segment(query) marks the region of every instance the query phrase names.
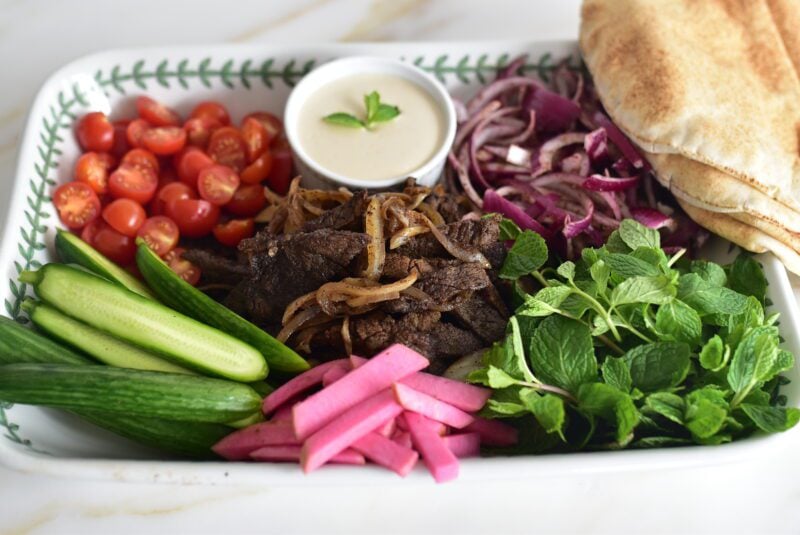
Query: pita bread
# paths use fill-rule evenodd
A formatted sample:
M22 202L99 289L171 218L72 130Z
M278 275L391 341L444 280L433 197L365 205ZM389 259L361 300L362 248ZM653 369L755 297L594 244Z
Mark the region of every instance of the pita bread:
M752 252L758 253L771 252L784 264L787 269L800 276L800 256L796 251L761 231L749 225L736 220L726 214L711 212L691 205L679 200L679 203L691 218L708 230Z
M796 211L800 211L800 80L791 57L800 62L798 27L789 25L800 16L800 2L789 0L585 0L579 40L583 55L605 108L617 125L648 153L676 153L717 168ZM785 21L786 27L777 27L771 9Z

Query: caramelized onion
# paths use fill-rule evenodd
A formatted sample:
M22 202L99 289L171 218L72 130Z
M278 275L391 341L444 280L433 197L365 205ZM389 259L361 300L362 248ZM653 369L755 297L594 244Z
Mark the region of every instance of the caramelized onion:
M283 327L275 338L284 343L291 337L293 333L313 319L315 319L322 315L323 313L320 307L315 305L310 307L307 309L300 312L296 315L287 323Z
M403 245L409 241L411 237L429 232L429 228L427 226L417 225L404 228L392 235L389 244L389 249L393 250Z
M376 280L380 278L382 272L385 259L384 228L381 206L381 201L377 196L370 200L365 212L364 221L365 231L370 237L370 242L367 246L366 252L367 258L367 265L363 272L363 276L371 280Z

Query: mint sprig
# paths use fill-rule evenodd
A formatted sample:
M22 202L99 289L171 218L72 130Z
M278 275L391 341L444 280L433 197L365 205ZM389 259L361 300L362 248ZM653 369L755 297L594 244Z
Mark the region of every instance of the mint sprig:
M396 106L380 102L380 95L376 90L364 96L364 100L366 113L363 120L345 112L338 112L330 114L324 117L323 120L331 124L353 128L366 128L371 131L377 123L387 122L399 116L400 112L399 108Z

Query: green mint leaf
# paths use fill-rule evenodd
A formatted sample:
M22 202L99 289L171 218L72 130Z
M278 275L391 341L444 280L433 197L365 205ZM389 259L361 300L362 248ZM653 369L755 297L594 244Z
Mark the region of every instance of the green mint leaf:
M666 271L668 268L668 263L669 259L662 249L658 248L640 246L631 252L630 256Z
M372 123L377 112L380 104L380 97L376 90L364 96L364 100L366 112L366 121L368 124Z
M682 438L669 436L650 436L652 437L647 437L634 441L631 445L632 448L661 448L689 445L692 443L690 440Z
M607 357L603 363L601 369L603 379L605 383L618 389L628 394L633 386L630 370L625 361L621 358L611 357Z
M487 385L494 389L500 389L509 387L513 385L517 384L517 380L499 368L490 365L486 371Z
M568 261L561 264L557 269L558 275L570 281L574 280L576 268L575 263Z
M708 370L714 371L718 371L725 366L730 355L730 349L725 347L721 338L717 334L705 343L700 352L699 357L699 361L702 367Z
M655 276L660 274L660 270L655 266L645 261L628 254L612 253L603 258L614 274L624 279L637 276Z
M571 292L564 300L561 304L561 310L572 317L578 318L582 316L592 305L586 297L578 293ZM578 280L573 282L576 287L593 298L597 298L597 284L593 281Z
M619 235L623 242L631 249L635 249L639 247L643 247L660 248L660 237L657 230L648 228L634 220L630 219L626 219L621 222L619 229Z
M777 329L773 327L756 327L748 332L743 338L734 352L727 375L727 379L730 386L737 394L738 398L743 398L758 382L767 380L774 375L774 371L777 367L776 363L779 357Z
M682 425L684 424L685 403L681 397L675 394L667 392L656 392L645 397L645 407L654 413L662 416L675 423Z
M515 240L522 232L518 225L513 221L509 219L505 218L500 221L499 225L500 233L499 240L502 241Z
M611 295L610 300L614 306L632 303L640 303L663 304L669 302L676 294L676 288L666 276L661 275L652 277L639 276L625 279L614 289Z
M660 306L656 314L656 321L655 326L657 331L664 339L672 341L683 342L693 346L700 342L702 327L702 321L696 311L688 305L677 299L673 299L667 303Z
M580 386L577 392L578 405L580 409L587 414L601 418L610 424L616 426L616 440L621 443L628 441L639 420L639 414L630 396L611 386L603 383L587 383Z
M516 311L517 315L532 317L545 317L557 312L562 303L572 291L568 286L552 286L541 289L535 296L526 295L524 304Z
M731 289L745 295L755 297L759 302L763 303L766 296L767 285L767 281L762 268L754 258L748 254L741 253L731 265L728 280Z
M533 231L526 230L517 237L514 244L508 252L499 273L500 278L513 280L538 270L547 261L548 253L547 246L543 238Z
M724 287L727 283L727 275L722 267L715 263L703 260L695 260L691 262L690 271L698 275L704 280L713 286Z
M679 277L678 290L678 298L697 310L701 315L718 313L727 314L738 314L744 311L747 304L747 297L728 288L715 286L705 280L699 275L695 273L689 273Z
M399 108L396 106L385 104L380 104L369 122L370 124L377 123L386 122L391 120L398 116L400 112Z
M672 388L677 386L685 379L690 367L690 349L687 344L674 342L655 342L634 347L622 357L630 369L633 386L644 392L650 392Z
M724 398L724 392L711 387L705 387L689 393L686 397L686 410L684 416L686 428L698 439L709 439L720 431L726 422L729 411L728 404ZM718 440L704 443L717 443L727 441L730 437L722 436Z
M525 354L525 348L530 342L533 332L522 328L517 318L512 316L509 321L507 328L507 338L505 344L505 354L512 353L504 362L505 367L514 377L521 378L526 381L531 382L535 380L534 376L527 365Z
M607 288L611 270L604 260L598 260L589 267L590 275L597 285L598 293L604 294Z
M543 382L555 385L573 393L583 383L597 380L597 362L594 352L591 335L588 327L576 321L560 316L550 316L543 320L532 336L529 350L530 360L535 373Z
M331 124L353 128L361 128L365 126L364 122L349 114L340 112L338 113L334 113L324 117L324 121L325 121Z
M619 230L614 230L609 236L604 247L608 252L613 253L618 253L627 254L631 252L633 248L628 246L622 238Z
M527 389L520 392L520 398L524 405L534 416L547 433L556 433L565 441L563 430L566 417L566 413L563 399L555 395L548 393L541 395L532 389Z
M790 429L800 421L800 409L794 408L783 408L755 405L744 403L740 407L753 423L760 429L765 432L770 433L781 432Z

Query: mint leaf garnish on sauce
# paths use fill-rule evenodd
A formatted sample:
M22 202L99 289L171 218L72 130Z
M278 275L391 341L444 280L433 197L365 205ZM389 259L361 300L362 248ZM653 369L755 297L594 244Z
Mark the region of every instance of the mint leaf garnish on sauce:
M366 112L366 116L364 120L358 118L350 114L342 112L333 113L324 117L323 120L331 124L353 128L366 128L370 130L378 123L387 122L400 115L399 107L392 105L380 102L380 96L377 91L373 91L364 97Z

